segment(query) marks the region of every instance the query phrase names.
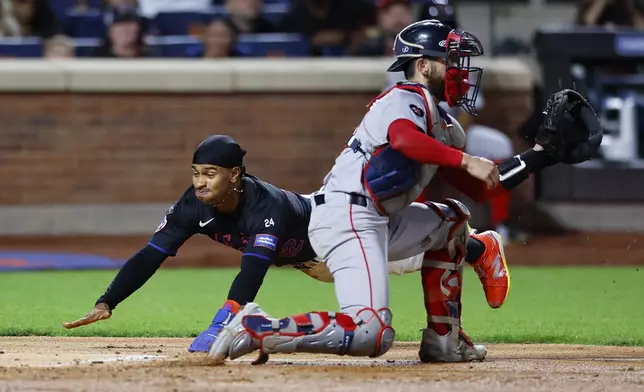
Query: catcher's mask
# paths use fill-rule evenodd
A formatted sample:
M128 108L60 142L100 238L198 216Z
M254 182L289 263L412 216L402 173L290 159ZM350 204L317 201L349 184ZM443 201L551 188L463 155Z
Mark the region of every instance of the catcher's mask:
M484 50L479 40L472 34L460 29L453 29L437 20L423 20L409 25L396 36L393 49L396 60L389 68L389 72L402 72L410 61L423 57L445 62L446 69L444 97L436 97L442 98L452 107L461 106L468 114L476 115L475 103L478 95L483 68L470 66L471 57L484 55Z
M481 67L474 67L470 65L471 57L480 56L484 54L482 46L480 42L475 36L465 31L456 28L449 33L446 42L447 49L445 57L446 66L445 89L445 100L450 107L461 106L469 115L478 115L475 106L476 100L479 92L482 73L483 71Z

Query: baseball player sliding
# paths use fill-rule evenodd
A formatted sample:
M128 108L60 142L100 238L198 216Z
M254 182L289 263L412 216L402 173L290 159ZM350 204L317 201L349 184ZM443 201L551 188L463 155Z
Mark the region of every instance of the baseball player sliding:
M174 256L188 239L195 235L207 235L215 241L241 252L240 271L232 283L226 300L217 312L209 326L196 337L188 349L192 352L207 352L221 330L245 304L254 300L270 267L290 265L321 281L332 282L333 278L324 263L320 263L309 242L308 229L312 206L311 195L301 195L278 188L247 173L243 161L246 152L230 137L223 135L213 135L204 140L193 153L192 167L192 184L168 210L146 245L126 262L89 313L75 321L64 323L65 328L75 328L110 318L115 308L133 294L149 280L168 257ZM400 274L419 270L422 263L422 253L414 257L390 263L391 272ZM395 226L392 238L397 238Z
M374 100L325 179L322 189L314 195L308 234L313 250L325 262L333 277L340 312L315 311L279 319L270 317L255 303L248 303L222 331L208 353L217 360L234 359L259 350L258 364L268 360L268 354L302 352L377 357L389 351L395 336L389 304L388 259L401 259L425 252L420 268L427 315L427 326L423 331L419 354L422 362L454 362L484 359L486 355L485 347L473 344L461 328L461 289L464 260L473 258L485 287L488 300L492 306L499 306L507 295L509 287L500 237L491 231L471 238L468 225L469 213L463 204L450 198L440 203L414 201L436 174L476 201L484 201L516 186L532 173L557 162L572 163L589 159L601 141L601 129L592 109L579 94L568 89L553 95L548 103L543 124L536 134L535 147L496 166L488 160L463 153L465 134L457 122L436 105L443 100L453 107L458 106L475 115L474 106L478 92L482 69L470 65L470 58L484 54L479 39L465 31L452 29L436 20L426 20L409 25L397 35L394 45L396 60L388 71L403 71L407 80L397 84Z

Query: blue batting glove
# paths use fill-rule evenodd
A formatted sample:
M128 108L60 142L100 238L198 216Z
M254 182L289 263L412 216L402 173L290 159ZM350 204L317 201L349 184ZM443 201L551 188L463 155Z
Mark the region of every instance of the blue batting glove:
M211 346L215 341L220 332L234 317L239 310L240 306L236 301L228 300L220 310L219 309L212 321L211 325L204 331L199 334L192 343L188 350L190 352L208 352Z

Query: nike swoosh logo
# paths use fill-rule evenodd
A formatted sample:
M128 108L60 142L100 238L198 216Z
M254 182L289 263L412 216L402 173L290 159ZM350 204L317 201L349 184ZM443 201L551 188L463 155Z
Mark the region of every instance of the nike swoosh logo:
M214 220L214 218L211 218L211 219L205 222L201 222L200 220L199 225L200 227L204 227L210 223L210 222Z

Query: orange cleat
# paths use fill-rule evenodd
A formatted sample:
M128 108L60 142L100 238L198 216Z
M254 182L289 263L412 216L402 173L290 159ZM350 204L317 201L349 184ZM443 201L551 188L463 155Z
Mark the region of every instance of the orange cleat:
M471 264L478 275L483 287L488 304L492 308L498 308L502 306L509 294L511 279L504 252L502 236L494 231L486 231L479 234L471 234L471 237L475 238L485 244L486 249L482 256L475 262Z

